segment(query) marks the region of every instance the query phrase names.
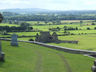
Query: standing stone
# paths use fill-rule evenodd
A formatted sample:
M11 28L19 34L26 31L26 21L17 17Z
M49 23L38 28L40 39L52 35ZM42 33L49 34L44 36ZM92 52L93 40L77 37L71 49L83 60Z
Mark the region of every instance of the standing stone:
M5 61L4 58L5 55L3 51L2 53L2 49L1 42L0 40L0 61L3 62Z
M11 46L18 46L17 35L15 34L12 35Z

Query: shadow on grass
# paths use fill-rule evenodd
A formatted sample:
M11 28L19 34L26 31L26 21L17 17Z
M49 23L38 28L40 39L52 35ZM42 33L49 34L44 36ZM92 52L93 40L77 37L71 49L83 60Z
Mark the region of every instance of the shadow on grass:
M0 62L0 68L2 68L4 63L6 62Z

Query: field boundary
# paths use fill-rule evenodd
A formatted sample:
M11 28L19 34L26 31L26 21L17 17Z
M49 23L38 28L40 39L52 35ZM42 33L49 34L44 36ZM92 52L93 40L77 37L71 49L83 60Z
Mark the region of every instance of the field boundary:
M39 45L53 49L66 52L76 54L83 54L96 55L96 51L92 51L86 50L75 49L64 47L51 45L44 43L33 41L28 41L18 40L18 42L22 42L31 43ZM0 40L11 41L11 39L9 39L1 38Z

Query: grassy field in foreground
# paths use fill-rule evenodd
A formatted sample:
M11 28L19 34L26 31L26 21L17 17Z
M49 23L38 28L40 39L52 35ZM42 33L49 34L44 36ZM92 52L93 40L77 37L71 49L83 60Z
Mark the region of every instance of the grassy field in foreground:
M19 47L14 47L10 46L10 42L3 41L2 43L3 45L2 44L3 48L3 52L4 51L6 55L5 59L6 59L5 63L0 63L0 72L68 72L69 69L71 71L72 69L72 72L91 72L91 67L93 64L94 59L92 58L90 58L86 56L75 54L71 54L59 51L58 51L44 47L37 45L33 44L25 43L20 42L19 45Z

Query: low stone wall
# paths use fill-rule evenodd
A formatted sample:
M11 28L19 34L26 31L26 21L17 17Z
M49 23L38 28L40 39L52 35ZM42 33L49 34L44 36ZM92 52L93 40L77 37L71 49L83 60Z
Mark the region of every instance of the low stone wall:
M77 49L73 49L65 47L58 46L50 45L44 43L32 41L23 41L19 40L19 42L23 42L36 44L39 45L53 49L66 52L76 54L83 54L96 55L96 51L83 50ZM3 40L10 41L10 39L0 39Z
M78 44L78 41L66 41L68 40L64 41L66 40L62 41L59 40L58 42L61 43L67 43Z

